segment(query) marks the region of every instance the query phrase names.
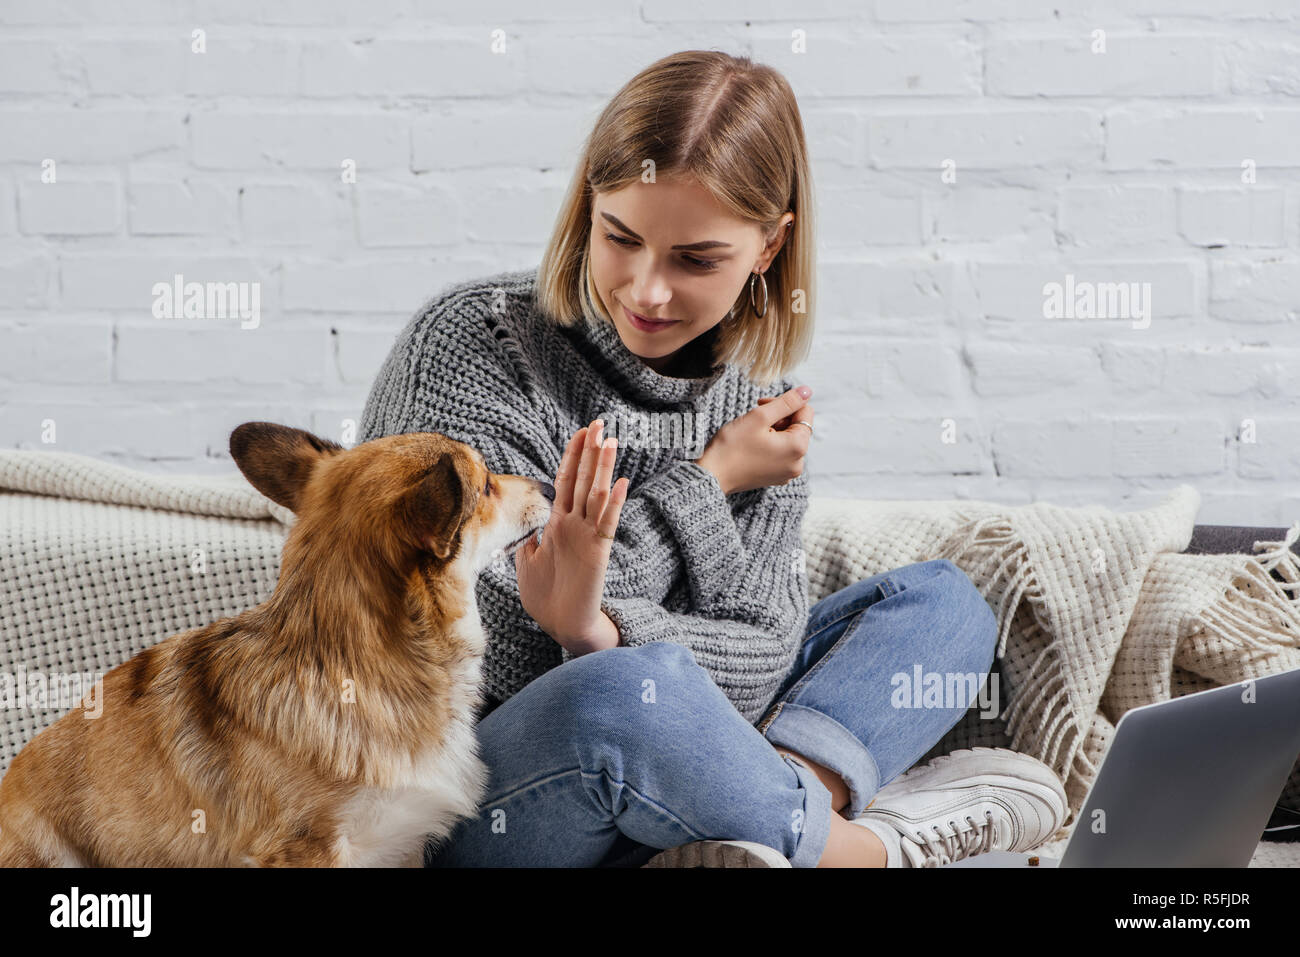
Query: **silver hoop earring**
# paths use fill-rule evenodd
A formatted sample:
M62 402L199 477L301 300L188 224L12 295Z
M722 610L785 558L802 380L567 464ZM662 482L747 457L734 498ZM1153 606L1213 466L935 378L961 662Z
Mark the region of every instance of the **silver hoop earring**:
M760 273L753 273L751 277L749 288L750 303L754 310L757 317L761 318L765 315L768 303L768 291L765 277ZM755 302L755 295L754 288L756 280L762 280L763 305L762 310L759 310Z

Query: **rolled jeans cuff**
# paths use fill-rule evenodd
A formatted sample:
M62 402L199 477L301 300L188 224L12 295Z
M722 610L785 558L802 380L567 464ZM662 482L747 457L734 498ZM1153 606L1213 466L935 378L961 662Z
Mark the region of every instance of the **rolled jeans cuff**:
M779 709L764 731L764 736L774 745L791 750L835 772L844 780L849 790L849 802L840 815L853 820L866 806L880 788L880 774L875 760L865 745L844 726L821 711L785 701L778 705Z
M806 796L803 820L798 833L795 852L789 859L792 868L815 868L823 854L829 839L831 807L831 793L814 771L801 761L787 754L782 754L782 758L794 769Z

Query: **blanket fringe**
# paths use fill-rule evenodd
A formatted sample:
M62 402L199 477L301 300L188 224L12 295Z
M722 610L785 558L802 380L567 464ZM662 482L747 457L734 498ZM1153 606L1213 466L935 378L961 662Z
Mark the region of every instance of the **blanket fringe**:
M1300 538L1300 521L1296 521L1290 528L1282 541L1273 543L1260 541L1253 543L1254 549L1260 553L1255 557L1266 573L1277 571L1283 582L1273 581L1283 591L1300 590L1300 557L1291 548ZM1300 594L1290 597L1292 601L1300 602Z
M1079 766L1079 773L1084 776L1085 780L1094 780L1100 769L1088 756L1085 748L1079 748L1075 755L1075 764Z
M1028 670L1030 678L1019 695L1011 688L1014 699L1002 715L1013 749L1034 755L1064 778L1080 733L1074 723L1067 682L1058 650L1036 615L1046 602L1040 584L1035 577L1026 544L1017 536L1007 515L996 513L981 517L960 516L967 522L936 556L950 559L964 569L973 581L983 584L983 593L996 603L995 612L1001 625L995 656L1004 657L1016 614L1023 600L1030 606L1031 633L1046 642ZM1032 714L1042 719L1037 726L1026 725L1025 717Z
M1026 545L1017 538L1005 515L992 514L972 521L958 539L951 541L936 557L947 558L962 566L973 580L987 582L987 594L998 594L996 612L998 620L1002 623L995 655L1000 658L1005 654L1015 610L1025 597L1039 605L1043 600L1041 589L1033 578ZM998 583L1013 565L1016 569L1000 589ZM1002 559L991 572L986 569L1004 553Z
M1251 596L1244 590L1252 585L1249 577L1239 576L1219 600L1207 606L1196 618L1201 626L1226 642L1243 649L1253 648L1265 653L1276 653L1279 647L1300 647L1300 615L1284 600L1279 600L1275 594L1272 601Z
M1300 594L1291 597L1287 591L1300 588L1300 558L1289 548L1300 536L1300 521L1291 527L1283 541L1275 543L1255 542L1257 551L1264 545L1265 550L1255 557L1255 564L1248 562L1244 572L1235 576L1231 584L1217 600L1204 607L1195 619L1201 630L1245 654L1254 649L1271 658L1284 648L1300 648ZM1269 574L1276 569L1284 581L1280 582Z
M1060 684L1050 695L1047 687L1041 688L1033 697L1021 696L1010 706L1005 720L1013 749L1032 754L1061 774L1065 771L1068 760L1066 756L1079 731L1072 722L1072 711L1069 706L1068 689L1058 668L1049 680L1049 684ZM1022 720L1026 713L1035 714L1041 702L1044 723L1036 727L1025 724ZM1032 734L1035 738L1032 742L1026 739Z

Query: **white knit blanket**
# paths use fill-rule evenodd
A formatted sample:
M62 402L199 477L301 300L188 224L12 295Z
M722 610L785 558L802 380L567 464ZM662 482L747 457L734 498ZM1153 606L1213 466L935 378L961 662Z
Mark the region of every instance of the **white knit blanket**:
M1147 511L1120 512L1097 506L1069 508L1042 502L1016 507L984 502L898 502L811 498L804 527L811 599L816 600L862 578L916 561L947 557L965 571L996 612L1000 630L997 658L1003 714L999 720L983 719L974 707L927 757L970 746L1008 746L1043 760L1063 778L1072 814L1057 840L1069 834L1122 714L1133 707L1300 666L1300 557L1288 549L1300 536L1300 521L1290 528L1284 541L1255 543L1256 555L1186 555L1201 497L1193 487L1182 484ZM1281 803L1300 809L1300 765L1291 776Z
M1300 533L1298 521L1283 542L1256 543L1256 555L1181 555L1192 534L1200 494L1184 484L1147 511L1119 512L1102 507L1008 506L987 502L885 501L812 497L803 528L811 601L865 577L925 559L948 557L966 572L997 613L1000 629L997 666L1004 714L983 720L975 706L926 757L973 745L1008 746L1038 757L1060 773L1076 816L1121 714L1134 706L1300 666L1300 561L1287 547ZM0 673L101 674L163 637L237 613L268 598L278 577L280 548L294 516L250 487L238 471L218 477L145 473L69 452L0 450ZM61 700L35 706L29 696L23 708L0 704L0 773L27 740L72 706ZM1293 773L1282 803L1300 809L1300 782Z

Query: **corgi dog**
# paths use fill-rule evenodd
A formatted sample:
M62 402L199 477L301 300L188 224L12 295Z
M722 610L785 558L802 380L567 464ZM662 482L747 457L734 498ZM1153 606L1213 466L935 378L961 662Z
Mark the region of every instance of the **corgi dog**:
M485 640L474 593L478 573L544 527L556 492L548 482L490 472L478 450L437 433L411 433L374 439L350 449L298 429L260 421L238 425L230 437L230 454L252 486L297 516L283 547L280 575L271 598L239 615L171 636L111 670L103 677L98 717L89 720L76 708L30 740L0 781L0 866L421 866L426 840L439 841L479 808L488 780L474 729Z

